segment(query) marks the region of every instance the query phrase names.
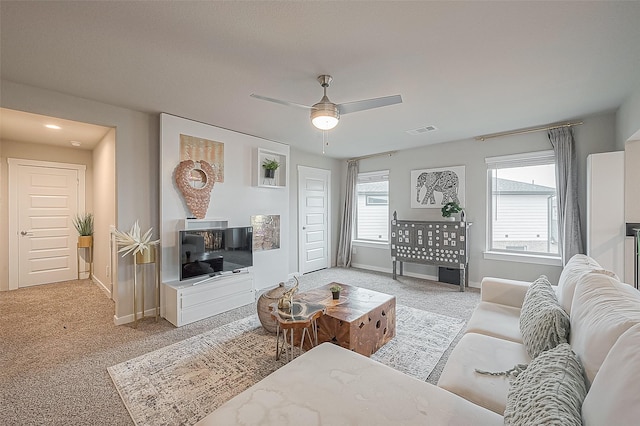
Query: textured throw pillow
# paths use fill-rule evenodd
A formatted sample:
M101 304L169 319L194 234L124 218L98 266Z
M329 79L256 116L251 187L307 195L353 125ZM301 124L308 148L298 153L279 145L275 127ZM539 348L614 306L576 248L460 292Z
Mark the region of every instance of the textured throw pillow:
M544 352L530 363L524 372L520 373L511 384L508 392L504 418L505 425L556 425L561 426L582 425L581 408L587 391L583 376L583 368L569 344L565 343L559 345L555 348Z
M520 316L520 329L524 345L530 357L534 359L543 351L554 348L559 344L568 342L570 326L570 320L567 314L558 303L556 295L546 276L542 275L530 285L526 293Z

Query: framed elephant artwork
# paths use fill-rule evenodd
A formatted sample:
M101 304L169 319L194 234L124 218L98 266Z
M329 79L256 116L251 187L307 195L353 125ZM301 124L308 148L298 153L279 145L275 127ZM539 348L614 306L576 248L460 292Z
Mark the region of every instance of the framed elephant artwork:
M453 166L447 167L429 169L411 170L411 189L412 193L411 200L411 208L434 208L441 209L446 203L454 201L458 203L461 207L465 207L465 166Z

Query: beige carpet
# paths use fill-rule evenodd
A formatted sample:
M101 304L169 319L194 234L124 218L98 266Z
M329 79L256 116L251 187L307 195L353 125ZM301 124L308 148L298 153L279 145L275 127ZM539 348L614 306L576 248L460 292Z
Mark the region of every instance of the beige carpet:
M189 425L194 424L228 400L284 365L284 360L275 361L275 336L264 331L256 315L245 318L183 341L108 368L110 374L136 425L154 426L165 425ZM465 321L404 306L399 304L396 311L397 319L396 336L370 358L424 381L462 327Z
M136 330L129 326L113 326L114 305L95 284L85 280L40 286L0 293L0 402L0 424L7 425L133 425L132 421L107 372L108 367L128 360L254 314L255 306L249 305L177 329L163 319L157 323L146 319ZM305 275L301 278L301 292L333 281L339 281L396 295L399 304L466 320L479 301L479 291L474 289L461 294L455 286L406 277L393 281L389 274L367 272L355 269L334 268ZM436 383L450 349L437 364L427 381Z

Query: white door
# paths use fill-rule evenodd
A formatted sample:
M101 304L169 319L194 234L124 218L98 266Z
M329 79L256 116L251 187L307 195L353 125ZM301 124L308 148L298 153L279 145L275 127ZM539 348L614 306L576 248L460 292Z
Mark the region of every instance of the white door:
M329 234L330 218L330 183L331 171L302 166L298 166L298 199L299 251L299 272L305 273L329 267L330 263L329 251L331 246Z
M81 204L84 210L84 166L9 159L10 213L10 241L12 249L10 256L10 289L75 279L77 278L77 236L72 220L78 212Z

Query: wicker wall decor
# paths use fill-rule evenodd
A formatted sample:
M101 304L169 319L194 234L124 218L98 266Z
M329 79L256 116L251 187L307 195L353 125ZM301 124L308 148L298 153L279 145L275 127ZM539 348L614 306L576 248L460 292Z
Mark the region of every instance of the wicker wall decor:
M208 162L202 160L198 162L191 160L184 160L179 163L175 170L175 180L178 187L183 196L188 207L193 215L199 219L205 219L210 200L210 195L215 182L214 175L214 170ZM200 186L196 188L193 184L195 174L201 177Z

